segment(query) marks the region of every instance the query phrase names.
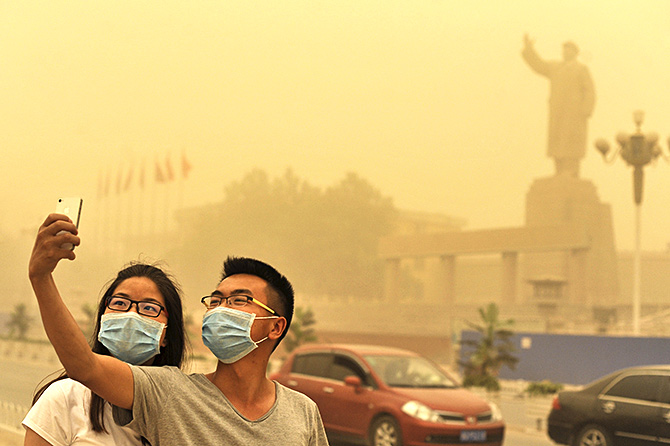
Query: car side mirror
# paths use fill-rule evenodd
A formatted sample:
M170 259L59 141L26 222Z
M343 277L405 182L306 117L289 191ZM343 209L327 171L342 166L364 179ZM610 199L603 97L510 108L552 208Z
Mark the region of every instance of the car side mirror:
M362 382L360 378L356 376L346 376L344 380L345 385L353 387L356 392L359 393L362 391Z

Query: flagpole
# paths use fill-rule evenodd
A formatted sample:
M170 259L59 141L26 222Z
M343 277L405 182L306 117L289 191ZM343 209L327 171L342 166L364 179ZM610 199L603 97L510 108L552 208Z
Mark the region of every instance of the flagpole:
M150 184L152 184L151 191L151 204L149 224L149 232L150 238L153 238L156 233L156 205L157 207L156 198L156 190L158 186L159 180L159 167L157 161L155 161L155 170L154 181Z
M123 193L125 205L124 205L126 213L125 244L126 251L132 242L132 238L134 234L133 225L133 199L131 190L133 173L134 173L134 164L131 158L129 169L124 181L123 188Z
M95 238L96 246L100 248L103 231L103 225L105 221L104 216L102 216L103 208L103 203L105 199L105 176L102 168L99 172L98 187L97 202L97 206L100 211L95 215L97 215L95 227Z
M184 196L185 182L187 178L192 167L187 158L186 159L185 149L182 149L181 164L181 174L180 178L181 180L181 184L179 200L179 210L183 209L184 204L183 199L184 201Z
M185 148L182 148L181 159L181 176L180 174L181 186L179 200L179 208L183 209L184 205L185 183L190 171L192 167L186 157Z
M122 190L122 164L118 165L116 182L115 195L116 212L115 214L116 218L114 218L116 230L111 234L113 247L114 247L114 257L118 263L121 259L121 245L123 237L123 219L122 217L123 213L122 196L121 198Z
M138 230L137 232L138 238L144 237L144 216L145 188L145 161L143 158L140 168L138 179L138 184L139 188L138 195L138 208L137 217L138 221L137 226Z
M167 185L165 193L165 208L164 229L166 234L173 232L174 222L174 204L172 198L175 186L175 173L172 164L170 152L168 152L166 156L165 167L166 165L166 175Z
M102 251L104 254L108 254L109 248L109 235L112 223L109 218L110 212L111 201L110 197L112 176L112 168L108 165L106 169L104 193L103 197L102 212L101 211L103 222L102 220L101 231L99 237L102 247Z

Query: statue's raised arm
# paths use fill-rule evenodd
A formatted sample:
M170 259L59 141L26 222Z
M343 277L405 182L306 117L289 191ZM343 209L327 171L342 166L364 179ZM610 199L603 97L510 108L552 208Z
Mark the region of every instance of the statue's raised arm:
M522 57L526 62L534 71L543 76L548 77L550 76L551 68L552 64L542 59L534 48L534 40L531 39L528 34L524 34L524 47L522 53Z

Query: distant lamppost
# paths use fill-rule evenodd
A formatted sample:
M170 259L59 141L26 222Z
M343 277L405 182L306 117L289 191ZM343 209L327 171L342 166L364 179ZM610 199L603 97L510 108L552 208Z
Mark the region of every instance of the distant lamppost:
M643 167L654 161L663 154L658 143L658 135L654 133L645 134L641 132L641 126L644 119L644 112L638 110L633 113L633 118L637 128L634 134L620 133L615 137L620 147L610 154L610 146L607 140L600 138L596 140L595 145L607 163L611 163L616 159L616 155L620 154L624 161L634 168L633 173L634 199L636 212L635 231L634 269L633 286L633 331L636 336L640 334L640 310L641 302L640 295L641 257L641 209L643 189Z

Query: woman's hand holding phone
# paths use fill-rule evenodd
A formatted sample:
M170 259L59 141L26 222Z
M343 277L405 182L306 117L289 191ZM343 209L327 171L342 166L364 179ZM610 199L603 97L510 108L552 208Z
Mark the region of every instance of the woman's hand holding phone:
M69 197L67 198L59 198L56 207L56 213L68 216L78 229L83 201L80 197ZM67 249L74 250L74 245L71 243L66 243L62 245L62 249ZM62 235L61 231L56 235Z
M39 228L29 263L29 275L32 279L51 274L60 260L65 258L71 260L75 259L74 247L80 244L77 226L81 209L82 199L59 199L56 213L50 214ZM75 216L74 221L67 213Z

